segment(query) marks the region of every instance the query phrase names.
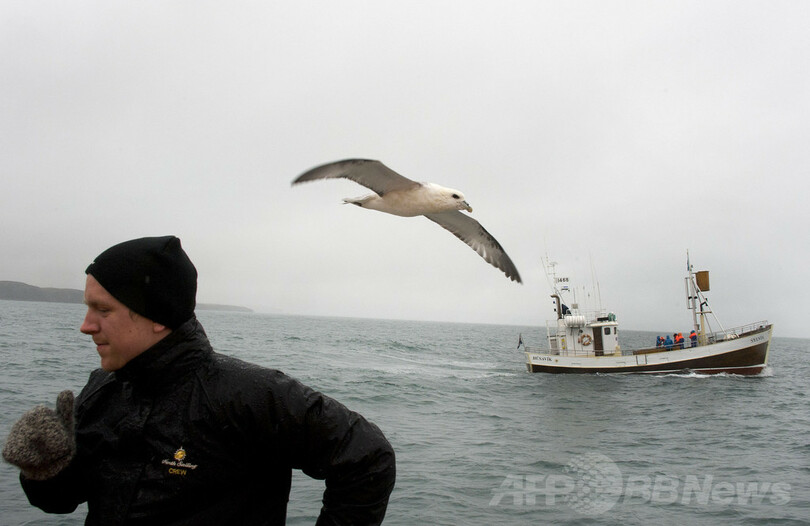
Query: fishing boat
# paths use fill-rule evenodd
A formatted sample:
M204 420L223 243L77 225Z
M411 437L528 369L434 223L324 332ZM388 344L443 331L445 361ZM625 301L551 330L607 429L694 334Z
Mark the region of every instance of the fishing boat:
M553 291L556 319L547 322L547 348L526 346L520 334L518 348L524 347L528 372L565 373L655 373L692 372L703 374L717 374L756 375L761 373L767 365L772 326L767 320L729 329L723 328L710 308L704 292L709 291L709 271L694 271L687 252L687 275L685 279L687 306L692 312L693 332L678 341L659 343L650 348L626 349L619 346L619 325L615 314L599 308L593 311L580 310L575 298L567 305L563 296L571 293L569 278L556 276L556 263L549 263L546 257L546 273ZM712 318L718 329L713 329L711 323Z

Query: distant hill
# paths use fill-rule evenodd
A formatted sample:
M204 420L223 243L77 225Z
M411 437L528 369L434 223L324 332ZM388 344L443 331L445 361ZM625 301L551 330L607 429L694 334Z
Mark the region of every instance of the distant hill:
M43 288L30 285L21 282L9 281L0 281L0 300L25 301L53 302L58 303L83 303L84 299L84 291L76 289L52 288ZM254 312L250 309L245 307L214 304L204 304L198 303L196 307L199 310L211 310L245 312Z
M82 303L84 296L83 291L75 289L42 288L15 281L0 281L0 299L19 301L33 301L67 303Z

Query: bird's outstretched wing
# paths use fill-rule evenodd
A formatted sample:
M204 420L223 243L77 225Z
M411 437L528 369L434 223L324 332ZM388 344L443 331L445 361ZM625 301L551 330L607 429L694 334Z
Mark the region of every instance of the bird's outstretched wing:
M498 241L475 219L458 211L450 211L434 214L424 214L428 218L452 233L473 249L487 262L504 272L507 277L522 284L520 276L515 266Z
M411 180L393 171L379 161L362 159L348 159L318 166L304 173L295 179L292 184L322 179L345 178L356 182L370 189L382 197L388 192L396 190L402 190L420 186L420 183Z

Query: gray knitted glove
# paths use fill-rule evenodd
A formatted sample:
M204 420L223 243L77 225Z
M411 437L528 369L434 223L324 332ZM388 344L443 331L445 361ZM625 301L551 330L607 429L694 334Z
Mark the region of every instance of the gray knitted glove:
M44 480L54 477L70 463L76 451L74 428L74 395L69 389L58 394L55 411L44 406L37 406L26 413L13 425L1 454L5 460L21 469L23 476L36 480Z

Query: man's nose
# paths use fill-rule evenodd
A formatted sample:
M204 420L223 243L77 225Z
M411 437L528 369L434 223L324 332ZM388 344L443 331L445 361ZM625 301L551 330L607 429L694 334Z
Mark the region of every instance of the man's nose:
M97 322L92 319L91 313L88 311L80 327L80 331L85 334L92 334L98 331L98 326Z

